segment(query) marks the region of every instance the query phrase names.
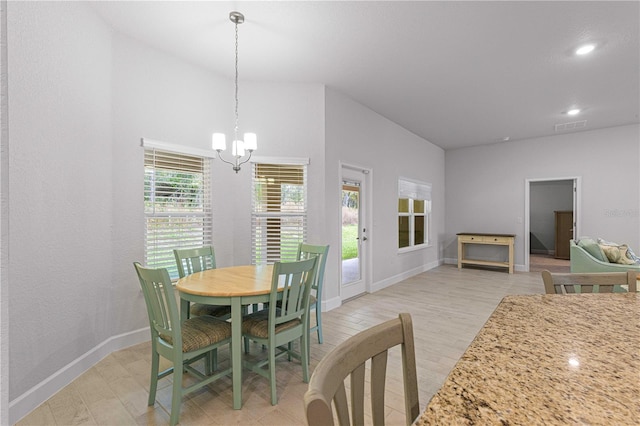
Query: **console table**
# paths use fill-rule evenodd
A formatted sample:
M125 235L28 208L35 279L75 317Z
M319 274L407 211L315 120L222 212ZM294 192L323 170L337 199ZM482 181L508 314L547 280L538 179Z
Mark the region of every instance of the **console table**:
M494 234L472 233L458 233L458 268L461 269L463 264L471 264L485 266L503 267L508 268L508 273L513 274L514 257L514 243L515 235L511 234ZM465 258L465 244L499 245L508 247L508 261L490 261L474 259L469 259Z

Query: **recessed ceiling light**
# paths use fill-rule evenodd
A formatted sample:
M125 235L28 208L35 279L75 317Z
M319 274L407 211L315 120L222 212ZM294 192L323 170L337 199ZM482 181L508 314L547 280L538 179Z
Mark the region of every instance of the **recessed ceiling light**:
M576 108L575 109L571 109L567 111L567 114L573 116L574 116L580 113L581 110Z
M585 55L590 53L595 49L595 45L593 44L586 44L581 46L575 51L576 56L577 55Z

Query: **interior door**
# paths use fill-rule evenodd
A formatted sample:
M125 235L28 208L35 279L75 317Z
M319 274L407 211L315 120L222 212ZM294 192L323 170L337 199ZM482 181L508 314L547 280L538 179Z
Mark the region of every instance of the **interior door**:
M341 297L343 301L366 292L366 252L368 236L366 208L365 209L366 176L363 171L343 166L342 170L341 197L341 213L342 217L341 230L342 239L341 250L342 254L341 271Z

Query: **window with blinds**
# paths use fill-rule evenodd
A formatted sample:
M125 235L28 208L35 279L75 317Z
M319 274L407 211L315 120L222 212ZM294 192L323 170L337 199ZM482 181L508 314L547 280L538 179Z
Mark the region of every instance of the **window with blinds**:
M271 264L277 261L295 261L298 245L306 239L307 207L307 165L290 165L253 163L252 184L253 193L252 208L252 260L254 264Z
M168 269L172 280L178 276L173 250L177 248L189 248L212 244L212 222L210 180L210 159L192 155L170 152L154 149L145 149L144 168L144 205L146 222L145 235L145 261L147 266L155 268L163 267Z

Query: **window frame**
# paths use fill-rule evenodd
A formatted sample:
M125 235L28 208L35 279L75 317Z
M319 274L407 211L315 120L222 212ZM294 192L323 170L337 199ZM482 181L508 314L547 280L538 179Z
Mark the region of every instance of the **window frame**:
M178 275L172 250L178 248L193 248L213 244L212 186L212 164L213 156L207 151L143 138L141 145L144 150L143 157L144 181L143 188L145 229L144 230L144 261L146 266L156 268L163 267L168 269L171 279L176 280ZM158 170L175 170L184 174L197 174L200 167L202 175L197 193L193 193L189 198L196 202L196 208L185 211L180 208L173 209L155 200L154 196L162 184L150 177L150 187L147 181L149 175L156 175ZM160 232L151 224L159 218L166 218L169 225L173 225L179 236L174 238ZM168 167L158 167L158 161L165 161ZM188 190L193 191L192 182L189 182ZM185 229L191 231L185 237ZM153 165L149 166L149 161L153 161ZM201 238L197 235L201 232Z
M251 233L252 245L251 260L252 264L271 264L277 261L294 261L298 244L305 241L307 237L308 211L308 159L254 157L251 162ZM261 167L263 173L272 173L276 178L276 170L281 169L286 179L295 178L291 173L293 169L300 167L302 183L302 200L289 211L273 210L274 202L273 196L277 197L279 191L263 194L258 186L264 184L262 178L257 176ZM287 244L282 245L282 228L274 232L278 235L276 239L273 238L273 228L270 232L265 221L284 220L295 221L296 219L301 222L294 227L289 235L295 238ZM277 247L274 251L272 247Z
M432 246L431 230L432 226L432 204L431 195L432 185L429 183L408 178L400 177L398 180L397 217L396 221L397 231L397 249L399 253L403 253L418 250ZM409 224L408 234L409 240L409 245L400 248L400 218L408 218ZM423 243L415 244L416 220L419 217L423 217ZM415 201L423 201L424 205L423 212L415 212ZM407 211L401 211L401 200L407 200Z

